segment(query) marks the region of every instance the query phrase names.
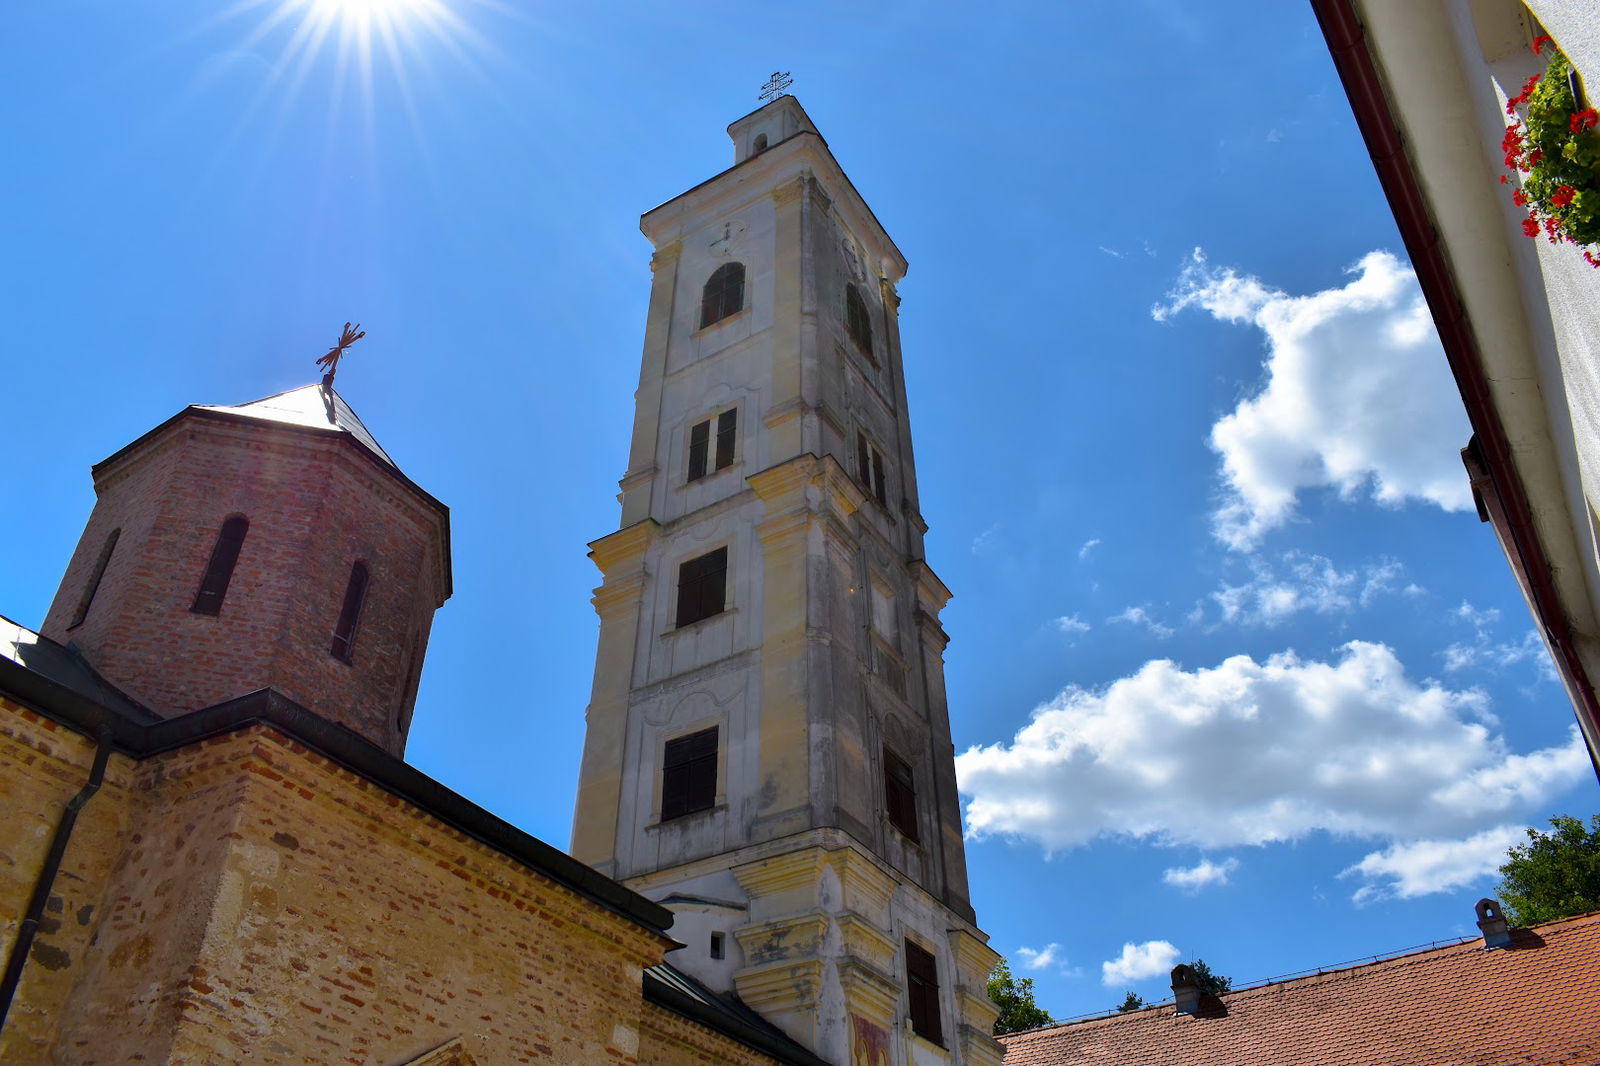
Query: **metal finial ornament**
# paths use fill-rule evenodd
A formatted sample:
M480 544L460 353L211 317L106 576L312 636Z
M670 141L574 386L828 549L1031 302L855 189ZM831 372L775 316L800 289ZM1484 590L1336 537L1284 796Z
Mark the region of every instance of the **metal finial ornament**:
M772 100L783 94L793 82L788 72L779 72L775 71L763 86L758 98L764 103Z
M344 325L338 343L323 356L316 360L316 364L326 369L322 383L324 387L331 388L337 371L338 364L348 348L365 336L358 322L353 326L348 320Z

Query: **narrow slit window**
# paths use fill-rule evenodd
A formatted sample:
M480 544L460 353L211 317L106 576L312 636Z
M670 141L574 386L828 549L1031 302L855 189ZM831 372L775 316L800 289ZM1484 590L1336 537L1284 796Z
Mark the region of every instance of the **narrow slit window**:
M939 1005L939 990L936 961L933 955L907 939L905 943L905 952L910 1019L913 1031L920 1036L942 1046L942 1029Z
M710 933L709 955L711 959L720 960L725 959L725 934L719 931Z
M75 628L85 620L111 558L120 535L120 527L110 533L98 557L94 568L85 586L68 628Z
M846 319L847 331L861 352L874 362L872 330L870 316L865 302L858 288L853 283L846 286Z
M363 562L358 561L353 565L345 592L340 612L331 643L330 654L348 664L353 661L353 649L359 625L360 617L369 583L369 570Z
M745 269L743 263L733 262L717 267L703 288L700 328L709 326L742 310L744 306Z
M718 414L717 423L715 462L715 469L721 470L733 464L736 438L737 410L731 409Z
M883 752L885 799L887 813L892 826L912 842L919 842L915 784L911 765L886 748Z
M667 741L663 753L661 820L665 821L699 811L710 809L715 804L717 777L718 727L714 727Z
M219 614L238 560L249 526L248 520L242 516L233 516L224 521L222 526L191 610L195 613L215 616Z
M884 466L882 454L875 449L872 452L872 489L875 497L880 504L887 506L886 491L886 483L884 475Z
M723 612L725 608L727 549L724 547L685 562L679 567L678 596L675 626L682 627Z
M881 451L867 439L864 433L857 431L857 467L858 481L877 501L881 505L888 507L888 495L884 459Z

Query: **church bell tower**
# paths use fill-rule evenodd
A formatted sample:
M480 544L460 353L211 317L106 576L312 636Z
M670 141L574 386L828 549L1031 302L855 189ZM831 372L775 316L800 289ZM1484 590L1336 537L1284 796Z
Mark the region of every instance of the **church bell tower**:
M573 855L675 911L674 935L687 945L668 959L718 993L732 994L830 1062L1000 1063L984 981L996 959L970 907L942 667L946 637L937 618L950 593L926 563L899 342L897 284L907 264L795 98L785 95L730 125L735 165L643 216L640 227L655 247L652 288L619 530L590 545L604 579L594 598L601 625L572 842Z

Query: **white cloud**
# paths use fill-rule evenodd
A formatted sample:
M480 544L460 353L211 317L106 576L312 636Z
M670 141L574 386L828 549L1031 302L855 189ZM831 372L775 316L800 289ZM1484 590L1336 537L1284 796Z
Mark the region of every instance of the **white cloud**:
M1156 620L1143 606L1130 606L1117 615L1108 617L1107 621L1113 623L1124 623L1143 627L1159 639L1167 639L1175 633L1174 629Z
M975 536L971 544L971 550L974 555L981 554L993 545L1000 532L1001 526L996 522Z
M1497 673L1523 662L1533 663L1544 680L1558 682L1558 678L1544 642L1535 630L1525 631L1520 639L1508 641L1497 640L1492 630L1501 616L1497 608L1480 609L1464 600L1454 613L1459 620L1473 627L1474 635L1469 641L1451 643L1441 654L1446 672L1456 673L1468 669L1478 669Z
M1227 498L1213 517L1216 536L1233 549L1247 549L1294 516L1299 490L1333 486L1346 499L1367 492L1378 502L1392 506L1423 499L1450 511L1468 510L1472 498L1457 454L1469 435L1469 426L1413 271L1388 252L1371 252L1357 263L1346 286L1295 297L1233 270L1213 268L1197 248L1166 303L1151 310L1160 322L1196 304L1221 321L1258 326L1267 338L1266 385L1213 425L1210 442L1222 459Z
M1162 940L1153 940L1137 944L1130 942L1124 944L1119 958L1102 962L1102 983L1107 986L1124 985L1152 977L1167 975L1178 960L1180 952L1172 943Z
M1359 876L1368 880L1352 897L1359 904L1395 896L1406 898L1458 888L1497 872L1511 846L1524 840L1525 829L1517 825L1502 825L1485 830L1465 839L1451 840L1422 840L1394 845L1380 852L1374 852L1340 873L1340 877Z
M1203 858L1196 866L1187 868L1169 868L1163 872L1163 882L1190 892L1195 892L1208 887L1226 885L1230 875L1240 866L1236 858L1228 858L1219 864Z
M1024 969L1033 970L1044 970L1061 961L1058 955L1060 948L1059 943L1050 943L1045 948L1037 950L1025 947L1018 947L1016 954L1021 958Z
M1101 538L1091 538L1082 545L1078 552L1078 557L1080 561L1085 560L1092 551L1102 543Z
M1053 623L1058 630L1064 634L1073 635L1089 632L1092 627L1075 614L1070 616L1064 616L1056 618Z
M1033 840L1049 851L1078 846L1104 836L1128 836L1161 844L1216 849L1296 840L1318 831L1389 845L1427 839L1459 838L1531 813L1534 807L1586 777L1589 762L1575 730L1563 745L1518 754L1493 730L1487 697L1479 691L1412 679L1392 650L1380 643L1351 642L1329 663L1282 652L1260 662L1241 654L1212 667L1190 671L1160 659L1100 690L1069 688L1040 708L1010 742L969 749L956 759L969 833Z
M1368 607L1378 596L1394 591L1394 582L1404 568L1396 561L1389 559L1348 570L1341 570L1327 557L1293 551L1284 553L1275 564L1255 555L1249 560L1254 573L1249 581L1240 585L1223 584L1210 597L1217 604L1224 622L1273 626L1298 613L1310 612L1324 615L1349 612L1357 606Z

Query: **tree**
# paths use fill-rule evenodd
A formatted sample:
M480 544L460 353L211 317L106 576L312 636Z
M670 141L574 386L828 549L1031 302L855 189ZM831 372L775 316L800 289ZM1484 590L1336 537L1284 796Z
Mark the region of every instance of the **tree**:
M1127 992L1124 1000L1117 1008L1117 1012L1129 1012L1140 1009L1145 1006L1144 999L1132 991Z
M1196 958L1190 964L1195 976L1197 985L1202 995L1219 996L1231 991L1231 979L1225 976L1213 973L1203 959Z
M989 976L987 983L987 994L1001 1009L995 1023L994 1034L998 1036L1052 1024L1053 1018L1035 1003L1031 978L1014 978L1005 959L1001 960Z
M1600 815L1592 816L1589 829L1576 817L1561 815L1549 819L1553 831L1547 835L1531 827L1526 830L1528 843L1509 848L1507 861L1498 868L1503 879L1498 889L1499 899L1512 926L1524 926L1600 909Z

